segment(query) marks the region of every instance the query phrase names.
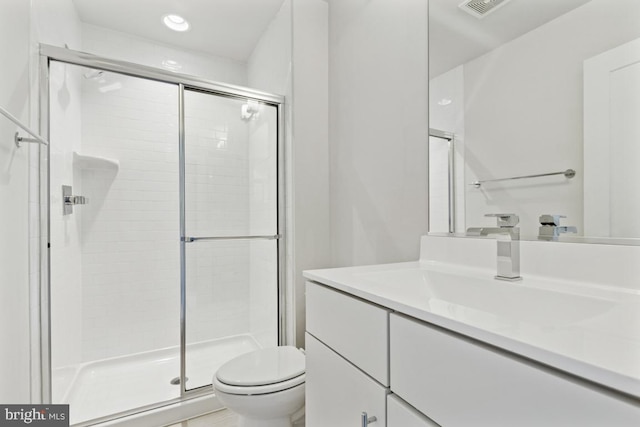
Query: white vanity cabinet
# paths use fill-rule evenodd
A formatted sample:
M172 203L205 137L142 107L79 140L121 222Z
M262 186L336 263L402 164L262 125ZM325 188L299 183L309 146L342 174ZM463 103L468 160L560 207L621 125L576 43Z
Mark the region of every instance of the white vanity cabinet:
M384 386L389 386L388 335L389 310L350 296L324 286L308 282L306 288L306 331Z
M392 310L323 285L309 282L307 286L307 404L307 427L362 427L360 416L363 411L377 418L371 427L471 427L604 427L640 427L640 402L529 360Z
M599 387L586 385L572 378L520 358L406 316L392 314L390 319L391 363L391 389L407 402L445 427L487 426L496 427L537 427L541 426L562 427L567 426L598 427L602 426L631 427L640 425L640 409L638 405L613 396Z
M385 400L389 390L380 384L307 332L306 337L306 427L360 427L362 413L366 412L369 417L376 417L377 421L371 424L372 427L385 427L386 405Z
M389 310L368 303L314 283L307 283L306 385L306 427L360 427L362 412L376 419L374 427L386 427L386 397L388 393L388 332Z

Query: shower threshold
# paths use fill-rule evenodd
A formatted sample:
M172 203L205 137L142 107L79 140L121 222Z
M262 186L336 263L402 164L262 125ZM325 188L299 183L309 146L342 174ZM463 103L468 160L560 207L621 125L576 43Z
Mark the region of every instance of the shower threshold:
M66 403L70 405L71 425L174 399L180 396L179 374L180 370L180 348L176 346L152 351L87 362L81 364L54 369L52 375L54 403ZM257 341L248 334L189 344L187 346L186 357L187 387L191 389L209 385L216 370L225 362L241 354L261 348Z

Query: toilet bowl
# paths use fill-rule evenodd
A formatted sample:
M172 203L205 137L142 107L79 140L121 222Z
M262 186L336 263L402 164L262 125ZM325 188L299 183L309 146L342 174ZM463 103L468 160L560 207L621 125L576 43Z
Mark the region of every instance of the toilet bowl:
M213 377L213 385L216 396L228 409L237 414L240 427L292 427L292 415L299 412L304 406L305 384L305 358L302 352L294 347L283 346L263 349L244 354L222 365Z

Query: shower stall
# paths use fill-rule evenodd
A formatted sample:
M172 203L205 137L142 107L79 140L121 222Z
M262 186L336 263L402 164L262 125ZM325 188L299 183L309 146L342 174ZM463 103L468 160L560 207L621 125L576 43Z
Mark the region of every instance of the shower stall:
M69 404L72 425L85 425L206 396L215 405L210 384L215 370L229 359L251 350L285 344L284 254L283 97L50 46L41 46L41 117L51 146L41 154L41 194L44 232L42 256L41 309L42 401Z

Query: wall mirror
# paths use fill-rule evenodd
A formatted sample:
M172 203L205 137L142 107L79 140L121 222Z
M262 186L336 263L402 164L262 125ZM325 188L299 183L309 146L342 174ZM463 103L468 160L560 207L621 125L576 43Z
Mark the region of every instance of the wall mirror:
M495 218L484 217L491 213L516 213L520 218L521 233L524 239L539 239L539 217L545 214L561 216L560 240L618 242L637 245L640 235L640 50L640 2L632 0L470 0L429 0L430 132L429 142L430 204L430 233L464 233L467 228L495 225Z

